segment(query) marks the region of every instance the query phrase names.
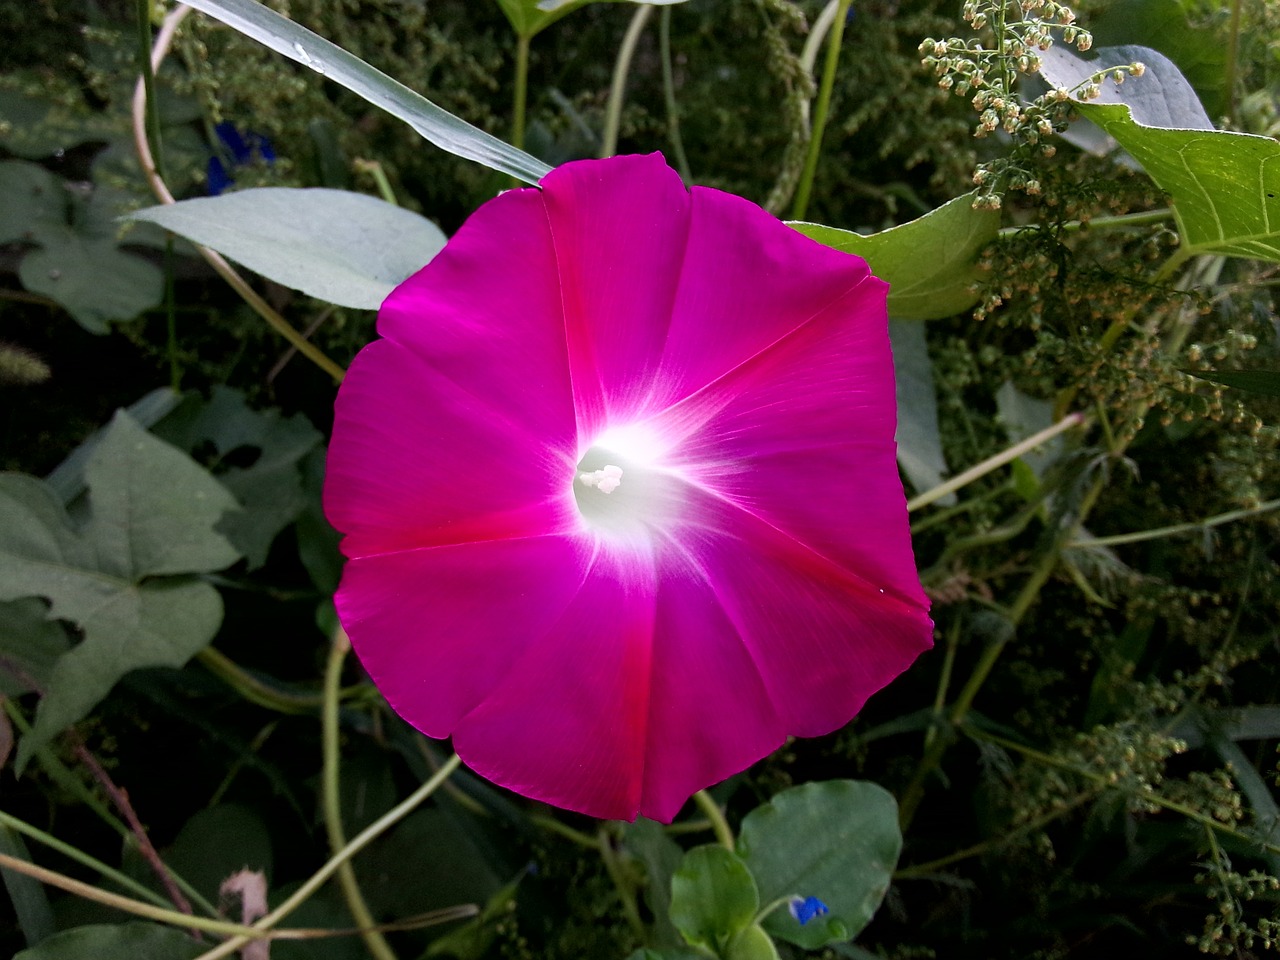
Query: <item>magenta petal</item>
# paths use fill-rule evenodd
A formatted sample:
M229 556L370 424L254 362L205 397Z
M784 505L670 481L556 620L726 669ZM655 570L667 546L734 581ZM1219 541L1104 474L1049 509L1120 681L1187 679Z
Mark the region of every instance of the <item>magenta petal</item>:
M581 432L589 438L609 423L633 416L653 390L653 376L661 357L684 256L689 214L689 195L678 175L658 155L616 157L604 164L592 160L566 164L552 172L542 182L546 213L554 240L561 285L575 397Z
M425 268L408 279L388 296L379 313L378 333L413 350L436 375L452 381L475 398L475 414L496 416L526 429L527 435L553 447L572 436L575 421L563 327L556 252L548 226L542 195L537 189L522 189L503 194L476 211L444 248ZM422 407L416 413L424 417L431 408Z
M545 537L464 544L358 558L348 562L335 601L340 618L364 667L397 713L431 737L449 737L460 718L491 694L521 656L558 618L579 591L590 557L580 544L566 538Z
M646 747L646 721L652 676L651 651L655 585L652 564L648 557L598 552L580 591L551 629L533 638L486 700L462 719L454 732L454 747L473 770L526 796L602 818L634 819L640 802Z
M699 512L702 525L688 529L682 538L685 549L708 571L715 596L728 619L735 625L768 693L768 699L788 733L803 736L825 735L850 721L869 696L902 672L933 641L926 604L918 604L856 577L779 530L714 497L704 495Z
M783 224L761 208L741 198L715 190L696 187L691 192L692 209L679 290L673 308L659 373L664 405L687 397L799 328L871 276L865 262L812 241Z
M572 420L565 424L560 436L538 437L512 413L495 409L488 401L437 373L418 353L385 339L367 346L353 362L338 398L328 460L323 506L331 523L346 534L342 550L352 557L451 543L557 532L577 526L569 485L575 468Z

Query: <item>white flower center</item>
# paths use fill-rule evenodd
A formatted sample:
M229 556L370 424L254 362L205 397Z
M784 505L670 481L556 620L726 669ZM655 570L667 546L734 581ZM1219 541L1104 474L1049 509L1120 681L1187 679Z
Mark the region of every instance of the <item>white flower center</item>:
M659 451L652 446L621 442L626 439L615 433L606 435L588 449L575 468L572 485L578 510L587 527L594 533L621 540L646 539L655 528L666 526L678 513L683 499L681 485L675 475L649 458Z

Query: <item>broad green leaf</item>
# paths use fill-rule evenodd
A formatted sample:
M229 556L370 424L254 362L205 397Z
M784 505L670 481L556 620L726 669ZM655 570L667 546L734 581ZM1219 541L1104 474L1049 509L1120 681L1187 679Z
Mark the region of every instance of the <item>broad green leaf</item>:
M32 227L38 223L61 225L65 223L67 202L65 188L61 180L39 165L19 160L0 161L0 243L4 243L33 240Z
M760 899L756 884L747 866L738 856L719 845L706 845L689 850L672 878L671 920L689 943L720 951L736 934L750 926L760 906Z
M1280 262L1280 142L1267 137L1209 129L1195 129L1183 112L1161 110L1162 90L1184 80L1171 63L1120 84L1104 83L1099 101L1077 103L1080 114L1102 128L1141 165L1159 188L1169 195L1181 237L1183 255L1214 254ZM1045 78L1058 86L1074 86L1082 71L1091 72L1091 62L1060 51L1045 61ZM1162 126L1164 122L1180 124L1177 128Z
M1280 396L1280 370L1218 370L1216 371L1185 371L1193 376L1234 388L1269 396Z
M815 917L803 926L785 909L775 909L764 920L763 926L769 934L807 949L817 949L825 944L852 939L870 921L888 888L902 845L896 803L891 794L875 784L861 781L837 780L810 783L784 791L743 818L737 850L759 885L760 900L767 904L792 896L817 897L830 909L827 915Z
M191 454L203 443L210 443L220 461L236 451L256 456L251 465L226 468L216 463L213 468L218 480L235 495L242 509L226 514L217 527L246 558L249 570L262 566L277 535L298 517L307 506L300 462L321 443L322 437L302 413L286 418L275 410L252 411L239 391L216 385L207 403L194 394L187 396L179 408L158 424L154 434Z
M57 231L44 231L38 236L42 248L26 254L19 267L19 276L26 290L49 297L65 307L81 326L93 333L107 333L110 322L129 320L160 303L163 293L163 274L155 265L120 250L114 240L85 239L68 228Z
M48 607L41 599L29 597L0 604L0 697L18 695L47 686L52 671L58 660L71 646L63 625L48 619Z
M241 869L260 870L270 876L273 862L273 851L270 831L254 808L235 804L221 804L197 811L183 826L171 846L162 851L165 863L211 902L218 902L220 885L225 879ZM148 880L153 878L149 868L145 871Z
M16 764L20 771L33 751L89 712L127 671L146 666L180 666L211 640L222 618L221 600L214 587L186 575L220 569L237 560L238 552L212 528L225 512L236 507L234 498L204 470L178 451L145 432L121 410L98 445L86 468L89 520L77 530L51 489L34 478L16 474L0 474L0 513L7 521L0 529L0 601L40 596L50 601L49 617L74 622L83 632L83 641L57 659L31 733L22 740Z
M725 960L780 960L774 941L761 926L753 924L732 937L726 946L724 953Z
M668 836L660 824L642 817L624 827L623 839L626 847L644 866L646 875L645 902L654 917L653 940L658 947L679 947L682 940L671 922L671 878L681 863L683 852L677 843Z
M1169 195L1186 254L1228 255L1280 262L1280 142L1264 137L1232 132L1151 128L1134 122L1126 105L1079 104L1080 112L1105 130L1140 163L1159 188Z
M948 470L943 452L939 426L932 364L928 353L925 329L921 324L890 320L889 330L892 346L898 414L896 437L898 462L917 492L923 492L940 484ZM958 498L953 492L936 501L942 505L954 504Z
M898 320L934 320L962 312L978 301L974 287L978 277L975 261L980 251L998 236L1000 217L999 211L972 209L972 195L965 194L912 221L869 236L818 224L793 222L789 225L822 244L863 257L875 275L890 283L888 313Z
M156 960L188 960L206 951L209 945L198 943L176 928L147 923L97 924L73 928L47 938L36 947L17 953L12 960Z
M131 219L153 223L198 244L210 247L258 274L316 298L347 307L376 310L394 287L425 265L446 244L446 236L428 219L379 199L353 192L320 188L257 188L147 208L129 215Z
M409 124L428 141L449 152L533 184L551 170L535 158L460 119L345 50L253 0L194 0L188 5L228 25L269 48L329 78L378 107Z

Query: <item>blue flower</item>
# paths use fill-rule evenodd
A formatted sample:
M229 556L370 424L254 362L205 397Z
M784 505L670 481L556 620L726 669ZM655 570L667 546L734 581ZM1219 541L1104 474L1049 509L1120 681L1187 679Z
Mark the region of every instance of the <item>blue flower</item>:
M803 926L815 918L829 913L829 908L823 901L813 896L805 897L795 896L790 900L789 907L791 915Z
M276 156L270 141L265 136L252 131L241 132L232 123L224 121L214 126L218 141L215 145L215 154L209 158L207 169L208 194L218 196L235 183L229 169L247 166L259 159L269 165L274 163Z

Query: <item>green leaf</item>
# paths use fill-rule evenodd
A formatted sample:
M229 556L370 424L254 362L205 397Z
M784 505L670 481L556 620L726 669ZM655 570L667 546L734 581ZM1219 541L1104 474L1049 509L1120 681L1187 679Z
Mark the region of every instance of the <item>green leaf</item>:
M756 884L747 866L738 856L719 845L706 845L689 850L672 878L671 921L690 944L704 946L720 952L733 936L751 925L760 906L760 899Z
M1145 93L1144 80L1159 85L1166 81L1155 70L1117 86L1109 82L1103 84L1104 98L1117 101L1078 103L1078 111L1115 139L1144 169L1160 189L1169 195L1181 237L1183 255L1214 254L1280 262L1280 142L1267 137L1208 129L1165 128L1142 121L1152 116L1146 107L1138 107L1136 115L1131 103L1153 102ZM1083 69L1090 69L1090 62L1067 55L1046 61L1046 80L1065 86Z
M759 885L760 897L766 904L794 896L817 896L829 909L828 915L816 917L803 926L785 909L775 909L763 920L764 929L773 936L810 950L829 943L851 939L870 921L888 888L902 845L895 800L888 792L874 783L846 780L810 783L784 791L743 818L737 850Z
M27 253L19 266L19 277L26 290L49 297L63 306L81 326L92 333L106 333L112 321L129 320L160 303L163 293L163 274L155 265L120 250L114 240L87 240L67 228L57 232L42 232L39 238L43 248Z
M238 451L257 456L249 467L214 468L218 480L235 495L242 509L226 514L215 529L226 535L236 549L246 557L248 570L264 565L273 540L308 507L301 470L302 460L321 443L322 437L302 413L285 419L277 410L254 411L249 407L242 392L215 385L208 403L193 394L185 398L181 406L157 425L154 434L191 454L201 443L209 442L220 459Z
M14 696L46 687L53 669L59 659L71 646L63 625L48 619L48 608L45 602L34 596L6 603L0 603L0 696Z
M660 824L642 817L632 823L624 825L623 840L629 851L644 865L646 876L645 896L646 904L655 918L653 938L658 947L679 947L682 941L671 921L671 878L682 863L683 852L677 843L668 836Z
M67 197L63 182L40 165L17 160L0 161L0 243L34 240L33 225L40 223L61 225L66 223Z
M974 286L978 277L975 261L978 253L998 236L1000 217L999 211L972 209L972 194L965 194L912 221L869 236L818 224L793 222L789 225L822 244L863 257L877 276L891 284L887 305L891 316L900 320L925 320L946 317L964 311L978 301Z
M724 960L780 960L774 941L760 925L753 925L737 933L728 943L724 952Z
M376 310L393 288L425 265L446 244L446 236L428 219L379 199L347 191L318 188L257 188L147 208L129 215L131 219L153 223L198 244L210 247L258 274L316 298L347 307Z
M531 38L567 14L598 0L496 0L518 37ZM643 3L650 5L667 5L684 2L686 0L630 0L630 2ZM618 2L618 0L605 0L605 2Z
M1280 370L1237 370L1191 371L1186 372L1198 378L1218 383L1230 387L1269 396L1280 396Z
M149 923L130 923L126 924L97 924L74 928L51 936L34 948L17 953L12 960L118 960L188 960L206 951L208 944L199 944L177 929Z
M0 513L7 521L0 529L0 601L42 596L50 601L49 617L75 622L85 634L81 643L61 656L54 666L31 733L22 740L16 764L20 771L34 750L91 710L126 672L144 666L181 666L212 639L223 614L217 590L187 574L221 569L238 559L239 553L212 528L225 511L236 508L234 498L203 469L176 450L144 431L121 410L91 456L86 470L90 515L81 529L75 529L52 490L34 478L16 474L0 474Z
M533 184L551 170L535 158L460 119L345 50L253 0L194 0L188 5L227 24L269 48L329 78L374 105L402 120L433 144L449 152Z
M891 320L889 326L893 357L898 414L896 437L898 462L917 491L922 492L941 484L948 469L943 451L938 420L936 394L924 325ZM954 504L958 498L954 492L938 499L940 505Z

